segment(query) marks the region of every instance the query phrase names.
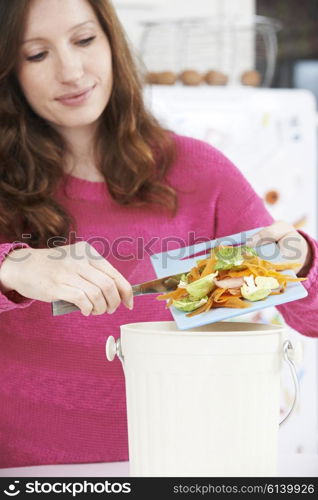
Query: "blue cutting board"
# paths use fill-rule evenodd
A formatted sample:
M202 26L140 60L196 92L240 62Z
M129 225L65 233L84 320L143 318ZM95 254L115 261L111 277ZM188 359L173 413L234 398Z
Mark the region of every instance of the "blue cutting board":
M184 330L197 327L254 312L259 310L289 302L303 298L307 296L308 292L300 282L297 282L288 284L284 293L277 295L270 296L260 301L254 302L250 302L250 307L244 309L236 308L217 308L201 314L191 317L187 317L185 312L180 311L172 306L169 309L179 329ZM192 267L196 265L197 260L204 258L204 255L209 253L210 249L221 244L228 245L244 245L249 237L264 228L257 228L243 233L239 233L215 240L152 255L151 261L158 278L189 271ZM259 256L264 259L274 262L285 262L286 260L281 257L278 245L274 243L270 243L255 248ZM282 273L296 277L293 271L289 270Z

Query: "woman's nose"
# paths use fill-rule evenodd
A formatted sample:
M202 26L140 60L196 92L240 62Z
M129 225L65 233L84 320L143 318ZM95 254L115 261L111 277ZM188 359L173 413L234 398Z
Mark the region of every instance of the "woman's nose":
M57 76L58 80L62 83L70 83L78 80L82 78L83 74L83 64L80 55L76 54L72 51L66 51L58 57L57 71Z

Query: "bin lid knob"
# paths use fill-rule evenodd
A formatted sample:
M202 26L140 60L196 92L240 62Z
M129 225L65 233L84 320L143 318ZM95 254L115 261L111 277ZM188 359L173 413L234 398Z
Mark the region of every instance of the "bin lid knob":
M113 360L115 357L117 352L116 343L116 342L113 336L109 336L106 343L106 356L109 361L113 361Z

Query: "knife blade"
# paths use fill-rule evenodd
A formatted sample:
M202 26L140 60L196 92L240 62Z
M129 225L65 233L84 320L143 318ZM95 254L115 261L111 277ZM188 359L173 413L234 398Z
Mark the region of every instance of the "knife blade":
M133 295L135 296L152 294L161 293L165 293L176 289L180 281L181 277L184 273L180 273L178 274L172 275L138 284L132 285ZM66 301L62 300L52 301L52 316L58 316L70 313L71 312L78 311L79 309L76 305Z

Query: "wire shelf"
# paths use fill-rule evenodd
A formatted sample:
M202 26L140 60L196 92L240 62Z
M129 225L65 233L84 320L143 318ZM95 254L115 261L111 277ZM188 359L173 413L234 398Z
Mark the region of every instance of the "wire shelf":
M281 24L276 20L262 16L253 16L250 21L239 22L232 19L226 19L221 23L217 23L207 18L192 18L142 22L143 32L140 45L140 53L148 74L154 81L148 83L174 83L182 80L182 72L192 72L193 78L197 73L197 81L193 80L193 84L208 82L205 78L206 73L213 71L215 79L210 80L209 84L226 84L230 85L247 84L269 87L272 81L275 69L277 53L277 31L281 28ZM157 74L166 75L166 81L155 81ZM224 78L219 79L222 74Z

